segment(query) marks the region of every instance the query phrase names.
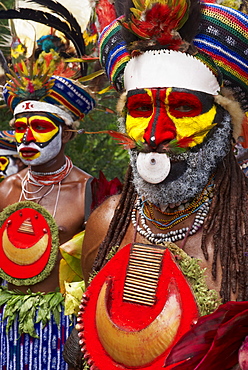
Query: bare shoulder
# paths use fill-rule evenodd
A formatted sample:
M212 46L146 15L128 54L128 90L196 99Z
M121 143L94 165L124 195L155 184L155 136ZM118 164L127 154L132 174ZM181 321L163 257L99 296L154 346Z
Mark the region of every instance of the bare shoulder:
M73 166L72 170L69 176L68 177L68 182L74 182L72 181L81 182L87 182L88 179L93 178L92 175L91 175L79 168L75 166Z
M12 204L19 201L20 196L21 192L21 186L22 180L24 177L28 169L24 169L16 174L10 176L6 178L1 182L0 187L0 211L4 208L10 204Z
M86 226L85 235L82 252L82 265L84 277L87 282L88 280L89 274L98 251L99 246L104 239L106 235L111 221L120 198L120 195L115 195L108 198L97 208L93 211L88 220Z

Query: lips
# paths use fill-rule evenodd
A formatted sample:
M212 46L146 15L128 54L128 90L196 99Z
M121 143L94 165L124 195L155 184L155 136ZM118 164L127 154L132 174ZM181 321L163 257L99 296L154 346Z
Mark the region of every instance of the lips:
M34 157L37 153L38 153L40 152L36 149L32 148L24 148L26 147L22 148L21 147L20 152L21 156L26 159Z

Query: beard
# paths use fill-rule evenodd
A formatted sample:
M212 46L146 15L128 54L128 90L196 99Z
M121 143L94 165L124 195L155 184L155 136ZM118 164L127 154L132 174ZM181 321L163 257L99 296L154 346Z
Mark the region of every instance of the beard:
M222 117L222 122L217 125L209 137L198 147L181 154L175 154L170 156L171 162L171 169L169 174L164 181L158 184L152 184L145 181L139 174L137 170L137 157L139 153L136 149L130 150L130 158L133 174L133 182L139 196L161 207L162 206L165 208L170 204L184 203L196 197L204 188L208 182L210 177L216 170L218 165L228 153L230 149L230 141L232 129L231 126L231 119L228 113L224 113Z

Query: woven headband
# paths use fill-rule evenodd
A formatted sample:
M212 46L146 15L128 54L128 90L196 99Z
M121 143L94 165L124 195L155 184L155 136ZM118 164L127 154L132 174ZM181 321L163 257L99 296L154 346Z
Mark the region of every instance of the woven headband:
M242 105L243 109L248 110L247 93L248 80L247 61L247 22L248 16L238 11L221 5L204 3L202 6L202 22L200 32L195 39L194 43L202 53L198 53L202 56L202 61L206 66L210 67L211 71L217 76L209 62L211 58L221 71L224 79L224 86L228 86L237 91L237 97ZM124 71L130 57L128 50L121 33L121 27L117 19L104 29L99 39L100 61L111 83L117 91L122 92L124 89L123 79ZM205 57L209 55L209 60ZM151 69L154 68L151 64Z
M10 130L5 130L7 131L0 131L0 155L16 155L17 153L16 143L15 140L14 131Z
M23 98L22 94L12 93L11 86L7 83L3 90L3 96L6 103L15 114L22 112L19 110L25 109L27 112L28 106L21 104L19 107L19 103L31 101L34 105L34 101L46 103L47 112L56 113L62 118L66 118L66 124L71 126L74 121L82 119L86 114L94 108L95 102L91 95L85 90L84 86L74 81L64 77L52 76L49 80L49 89L43 94L38 95L36 91L32 94L31 92L28 97ZM34 110L30 105L29 107L30 111L38 111L37 110L38 105L35 105ZM65 107L66 112L60 107L58 111L58 106L62 106ZM40 109L44 109L42 104Z

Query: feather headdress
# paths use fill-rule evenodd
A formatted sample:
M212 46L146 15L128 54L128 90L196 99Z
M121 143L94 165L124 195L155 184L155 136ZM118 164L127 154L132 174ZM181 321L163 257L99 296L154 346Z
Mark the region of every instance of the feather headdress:
M139 49L141 50L166 48L171 49L181 49L186 50L196 33L199 25L200 17L200 3L196 0L136 0L129 0L125 1L124 20L120 21L126 30L122 31L123 36L127 44L130 49ZM118 7L119 0L116 5Z
M70 9L68 1L57 2L56 0L38 0L36 1L20 2L18 8L5 10L0 11L0 19L4 19L15 20L14 27L20 43L25 44L25 57L30 57L33 52L33 46L35 41L47 35L64 35L65 40L69 40L75 48L76 53L79 58L85 57L85 45L82 35L89 21L91 9L88 1L86 0L85 14L84 23L82 20L82 14L84 14L84 10L78 11L78 19L81 19L81 25L78 21L76 17L69 9ZM85 75L87 71L87 66L85 62L81 67L81 71L82 75Z
M53 30L57 30L63 33L66 39L72 42L75 48L77 58L64 59L61 54L61 50L55 51L53 45L48 49L48 53L44 51L38 53L32 53L31 57L27 58L25 53L18 55L15 60L14 71L10 71L7 75L9 79L3 91L3 96L7 104L14 114L25 112L37 111L54 113L61 117L68 126L77 127L76 121L83 118L88 112L94 108L95 102L90 91L75 79L79 79L80 76L85 76L87 71L85 60L85 46L80 25L74 16L61 4L56 1L50 0L37 0L36 4L41 4L46 7L47 11L38 10L23 8L0 11L0 19L11 19L31 20L48 26ZM12 27L17 44L22 45L16 32L15 27ZM79 62L81 66L81 73L79 74L79 68L73 66ZM59 38L54 33L51 33L55 40ZM50 12L56 13L56 16Z

